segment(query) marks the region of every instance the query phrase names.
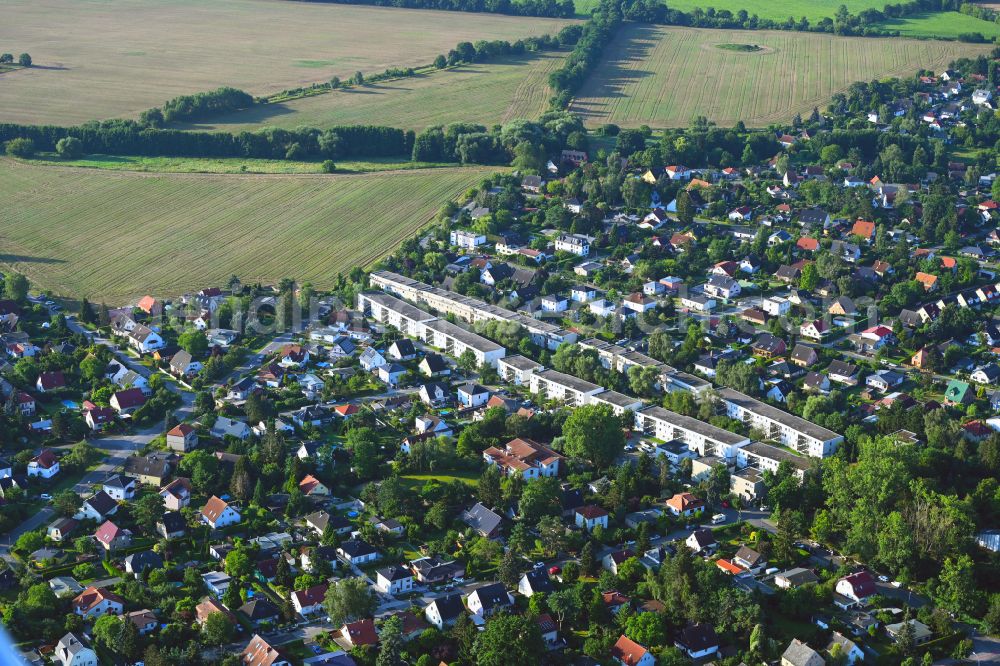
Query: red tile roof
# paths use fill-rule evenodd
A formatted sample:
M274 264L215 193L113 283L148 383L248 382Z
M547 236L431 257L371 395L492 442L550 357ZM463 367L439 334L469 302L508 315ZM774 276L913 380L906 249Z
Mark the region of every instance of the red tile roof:
M623 635L622 634L611 650L611 656L627 666L636 666L648 652L646 648Z

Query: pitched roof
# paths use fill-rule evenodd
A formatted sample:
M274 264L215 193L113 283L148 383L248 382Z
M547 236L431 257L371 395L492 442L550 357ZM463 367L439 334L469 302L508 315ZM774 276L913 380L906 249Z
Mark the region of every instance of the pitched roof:
M622 634L611 649L611 656L627 666L636 666L648 652L646 648L630 639Z
M215 522L229 506L227 502L214 495L206 502L202 510L202 515L211 522Z
M80 612L87 612L105 600L124 606L124 600L117 595L103 588L90 586L73 599L73 608Z
M378 643L378 638L373 619L367 618L349 624L345 624L342 630L342 635L349 639L353 645L373 645Z
M284 660L283 654L275 648L270 645L266 640L256 633L241 654L241 664L244 666L271 666L277 662Z

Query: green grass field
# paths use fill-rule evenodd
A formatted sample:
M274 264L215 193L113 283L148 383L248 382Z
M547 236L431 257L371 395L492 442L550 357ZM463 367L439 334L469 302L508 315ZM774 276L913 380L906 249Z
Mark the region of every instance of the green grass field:
M330 286L337 272L374 262L427 223L446 199L458 196L491 170L484 168L460 168L350 175L258 175L148 174L37 166L0 159L0 263L26 274L36 286L74 299L84 295L118 305L141 294L174 295L208 284L218 284L234 273L246 282L272 282L285 277L311 281L318 287Z
M731 126L741 119L749 126L761 126L790 120L796 113L806 114L814 107L823 107L834 93L844 90L855 81L896 76L909 76L921 68L941 69L957 57L989 52L990 46L954 42L840 37L807 33L775 31L740 31L661 27L626 25L606 51L606 56L584 86L571 108L593 126L608 122L630 127L646 124L655 128L685 126L697 115L703 115L721 125ZM716 48L724 44L758 44L763 50L746 53Z
M879 24L889 29L898 30L905 36L920 37L936 37L955 38L964 33L980 33L988 39L995 39L1000 38L1000 24L989 22L957 12L940 12L938 13L923 13L902 19L893 19Z
M424 66L462 40L511 39L554 33L571 21L490 14L341 5L278 0L49 0L5 0L0 21L0 44L10 45L6 50L31 53L36 67L0 73L0 122L70 124L95 119L133 116L176 95L206 91L226 84L262 95L330 79L334 74L344 79L358 71L368 74L393 66Z
M840 5L845 5L850 13L856 14L863 10L872 8L881 9L886 3L881 0L788 0L778 3L765 0L671 0L667 4L672 9L688 12L699 7L703 9L713 8L717 10L728 10L736 15L743 8L751 16L756 14L760 18L785 21L790 15L798 20L804 16L812 22L835 15Z
M250 174L323 174L321 160L305 161L296 161L248 158L203 158L89 155L73 160L64 160L53 154L42 154L26 162L34 165L72 167L113 171L126 171L160 173ZM379 160L374 158L370 161L337 161L337 173L358 173L455 167L454 164L404 161L396 159Z
M549 73L560 66L565 54L545 53L525 58L494 63L463 66L418 76L357 87L280 103L269 104L213 119L211 123L183 126L189 129L233 131L252 130L265 126L292 128L303 126L323 128L336 125L379 124L418 130L431 125L455 122L477 122L487 126L520 118L535 119L546 110L550 92L547 82Z

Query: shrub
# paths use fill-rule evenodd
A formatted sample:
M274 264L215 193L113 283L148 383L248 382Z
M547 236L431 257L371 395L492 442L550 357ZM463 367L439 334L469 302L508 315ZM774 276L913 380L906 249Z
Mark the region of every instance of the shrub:
M73 159L83 155L83 144L77 137L64 137L57 142L56 149L59 155L65 159Z
M34 142L28 138L16 138L9 141L5 144L5 149L7 154L12 156L24 158L29 158L33 156L35 152Z
M322 170L326 173L334 173L336 170L336 165L333 160L324 160L322 163Z

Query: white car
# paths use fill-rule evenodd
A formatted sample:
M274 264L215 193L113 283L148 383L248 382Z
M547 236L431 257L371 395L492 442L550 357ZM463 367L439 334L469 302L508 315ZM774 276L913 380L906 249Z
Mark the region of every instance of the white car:
M48 493L44 493L40 495L40 499L47 501L52 500L52 496Z
M879 581L885 583L889 582L889 580L888 576L883 575L879 575L878 578Z

